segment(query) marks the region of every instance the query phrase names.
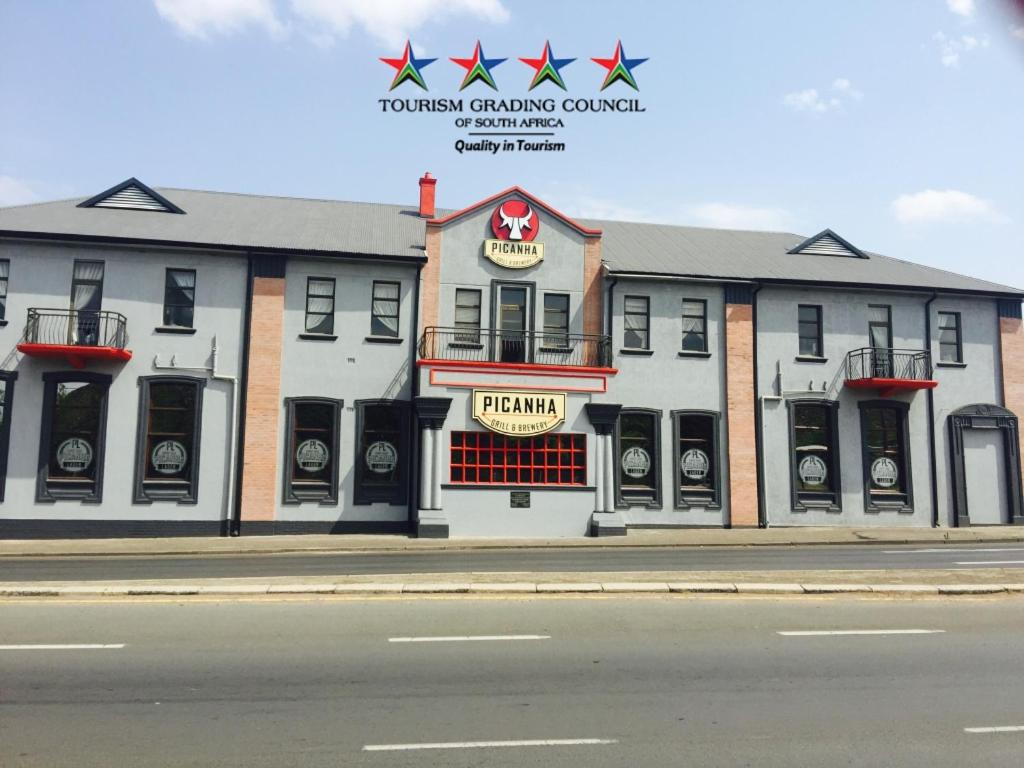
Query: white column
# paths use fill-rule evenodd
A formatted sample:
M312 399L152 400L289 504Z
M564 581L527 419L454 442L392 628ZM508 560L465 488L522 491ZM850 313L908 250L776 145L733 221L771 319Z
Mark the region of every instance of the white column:
M604 478L605 473L604 464L604 452L603 435L596 435L595 446L595 481L596 493L595 512L603 512L605 509Z
M616 461L614 453L612 434L602 435L605 448L605 511L610 512L615 512L614 474Z
M433 436L433 455L432 486L431 499L432 503L431 510L442 510L441 483L441 479L442 429L436 429L430 430Z
M419 509L424 510L432 509L432 493L433 457L433 445L432 430L425 428L421 430L421 455L420 478L420 492Z

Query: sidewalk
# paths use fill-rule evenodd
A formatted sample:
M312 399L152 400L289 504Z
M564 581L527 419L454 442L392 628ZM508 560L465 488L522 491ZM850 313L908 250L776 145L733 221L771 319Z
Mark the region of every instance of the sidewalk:
M0 541L0 557L139 556L217 554L273 554L278 553L455 551L495 549L605 547L739 547L804 545L930 544L935 545L981 542L1024 542L1024 527L1004 527L945 529L917 528L828 528L632 530L627 536L598 538L520 539L483 538L449 539L421 539L400 535L292 535L201 538L51 539Z

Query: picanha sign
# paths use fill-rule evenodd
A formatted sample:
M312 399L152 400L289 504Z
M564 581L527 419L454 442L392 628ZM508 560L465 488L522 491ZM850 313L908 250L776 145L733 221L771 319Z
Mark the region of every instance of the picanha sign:
M544 247L542 243L534 242L540 227L539 218L528 202L512 199L501 204L493 211L491 219L491 228L495 237L484 241L484 256L501 267L513 269L521 269L533 266L544 259Z
M491 431L515 437L543 434L553 429L565 420L566 395L562 393L541 392L473 390L473 418Z

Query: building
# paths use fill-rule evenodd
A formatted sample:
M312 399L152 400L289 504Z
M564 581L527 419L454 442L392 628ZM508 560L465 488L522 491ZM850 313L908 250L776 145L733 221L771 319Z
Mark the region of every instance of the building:
M517 187L458 211L435 210L435 178L419 179L419 207L266 197L150 187L132 178L93 197L0 209L0 408L0 537L259 534L298 532L413 532L421 536L564 536L620 534L633 527L722 526L954 526L1022 523L1019 414L1024 411L1024 333L1019 290L863 251L829 229L813 236L572 219Z

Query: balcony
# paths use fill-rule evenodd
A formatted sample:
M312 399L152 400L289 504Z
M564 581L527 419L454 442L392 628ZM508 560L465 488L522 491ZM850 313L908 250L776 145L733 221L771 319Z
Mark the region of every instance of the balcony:
M548 334L532 331L470 330L446 327L427 327L419 343L419 356L422 361L440 361L455 362L469 366L518 368L529 369L541 367L612 370L612 349L610 337L601 335L569 334Z
M121 313L106 311L29 308L23 340L17 345L18 351L29 356L45 358L64 358L74 369L84 368L89 360L96 359L124 362L132 358L132 352L124 348L127 342L126 319Z
M899 391L910 390L931 389L937 386L937 381L932 379L932 366L929 351L865 347L851 351L847 354L845 364L845 386L855 389L870 389L877 390L879 395L885 397Z

